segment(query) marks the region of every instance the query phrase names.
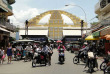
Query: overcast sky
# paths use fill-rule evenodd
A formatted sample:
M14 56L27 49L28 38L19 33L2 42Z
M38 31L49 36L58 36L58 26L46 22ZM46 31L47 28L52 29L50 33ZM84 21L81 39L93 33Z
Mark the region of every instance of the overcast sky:
M16 25L20 25L23 26L26 19L28 19L28 20L36 16L37 15L38 15L49 10L63 10L73 14L77 16L78 17L79 17L84 20L85 20L85 15L83 11L82 12L81 8L75 6L71 6L65 7L66 4L69 4L78 5L82 7L86 13L88 23L95 21L97 21L97 19L95 19L91 21L88 20L90 20L96 16L95 11L94 13L95 9L95 6L98 1L99 0L16 0L16 3L12 5L13 9L13 11L14 15L10 17L8 17L12 20L10 21ZM64 17L65 19L68 17Z

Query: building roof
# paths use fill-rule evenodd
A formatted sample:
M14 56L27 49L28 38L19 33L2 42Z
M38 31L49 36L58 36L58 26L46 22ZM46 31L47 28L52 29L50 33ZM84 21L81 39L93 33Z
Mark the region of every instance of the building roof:
M48 30L28 30L28 35L48 35ZM19 30L19 35L25 35L25 30Z

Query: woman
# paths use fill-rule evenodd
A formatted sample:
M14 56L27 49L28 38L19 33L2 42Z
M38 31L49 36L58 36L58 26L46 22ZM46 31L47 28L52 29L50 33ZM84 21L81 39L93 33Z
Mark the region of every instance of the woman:
M1 62L3 65L4 57L5 59L5 54L2 46L1 50L2 56Z
M12 55L12 47L9 42L7 49L7 53L8 59L8 64L10 64L11 63ZM10 63L9 62L10 60Z

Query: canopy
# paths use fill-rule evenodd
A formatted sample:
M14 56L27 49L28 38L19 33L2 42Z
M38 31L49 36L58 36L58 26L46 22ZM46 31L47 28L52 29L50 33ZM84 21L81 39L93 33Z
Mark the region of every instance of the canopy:
M33 42L34 40L22 39L24 40L16 40L16 42Z
M87 40L99 40L99 37L93 37L93 35L89 35L89 36L84 39Z
M110 35L105 35L106 39L106 40L110 40Z

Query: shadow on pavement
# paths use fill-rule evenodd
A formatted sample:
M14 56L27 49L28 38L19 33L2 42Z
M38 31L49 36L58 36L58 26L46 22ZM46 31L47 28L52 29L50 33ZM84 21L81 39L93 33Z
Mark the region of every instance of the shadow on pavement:
M88 71L90 70L86 70L82 71L90 74L96 73L95 69L92 73L90 72Z
M79 63L76 65L86 65L84 64L79 64Z
M45 65L41 64L42 65L37 65L31 68L42 67L47 67Z
M65 63L57 62L59 63L54 63L56 64L63 65Z

